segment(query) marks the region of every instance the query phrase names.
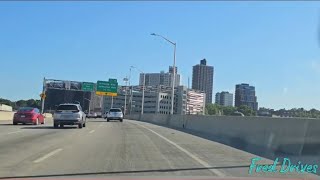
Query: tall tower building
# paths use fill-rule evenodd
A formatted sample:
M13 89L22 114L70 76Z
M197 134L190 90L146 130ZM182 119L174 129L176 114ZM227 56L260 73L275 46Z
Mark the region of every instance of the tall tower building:
M212 103L213 85L214 67L212 66L208 66L206 60L207 59L204 59L199 62L201 63L194 66L193 65L192 84L192 89L203 91L206 93L206 104L208 104Z
M255 87L248 84L242 83L243 84L238 84L236 85L235 94L235 106L238 107L242 105L245 105L250 107L257 112L258 106L257 98L255 92Z

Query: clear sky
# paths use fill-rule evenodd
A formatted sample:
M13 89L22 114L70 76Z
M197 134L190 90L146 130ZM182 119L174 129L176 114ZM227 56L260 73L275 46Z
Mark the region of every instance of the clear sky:
M0 2L0 97L13 100L34 98L38 98L42 88L42 77L56 79L94 82L111 78L118 78L122 85L122 78L129 74L129 66L136 66L146 72L159 72L163 70L167 71L173 60L173 47L158 37L150 36L152 32L164 35L177 43L177 61L178 71L182 76L183 85L187 85L188 77L192 78L192 66L199 63L201 59L206 58L209 65L214 66L214 94L219 91L226 90L234 93L235 83L248 83L256 87L256 92L260 107L281 108L303 107L307 109L314 108L320 109L320 54L318 30L320 19L320 2L314 2L194 2L75 2L61 2ZM138 83L138 72L133 70L132 79L134 85Z

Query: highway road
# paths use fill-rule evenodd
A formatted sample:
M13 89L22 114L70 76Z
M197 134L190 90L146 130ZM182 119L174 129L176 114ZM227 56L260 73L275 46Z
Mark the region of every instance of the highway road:
M117 121L111 122L107 122L102 119L90 119L86 128L79 129L75 126L67 126L62 129L53 129L52 120L48 119L46 124L37 126L33 125L20 125L14 126L11 121L0 121L0 178L7 178L22 177L26 178L61 177L107 177L111 176L124 177L132 176L137 177L211 177L316 177L312 175L302 174L256 173L249 175L248 172L251 161L256 156L224 145L179 131L147 123L125 119L123 123ZM263 163L268 164L273 164L272 160L264 160Z

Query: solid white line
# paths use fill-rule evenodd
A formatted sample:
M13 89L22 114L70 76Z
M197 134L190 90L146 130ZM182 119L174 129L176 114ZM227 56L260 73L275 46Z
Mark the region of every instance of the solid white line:
M21 129L20 131L16 131L7 133L8 134L14 134L22 132Z
M190 157L205 167L212 172L220 177L225 177L226 175L220 171L216 169L209 169L213 166L211 166L206 162L202 160L195 155L183 148L174 142L161 135L154 131L140 124L134 123L132 123L138 125L150 131L166 141L174 146L178 149L185 153Z
M57 149L49 153L38 159L32 162L37 163L38 163L56 154L61 151L63 150L61 149Z
M95 130L92 130L88 133L92 133L96 131Z

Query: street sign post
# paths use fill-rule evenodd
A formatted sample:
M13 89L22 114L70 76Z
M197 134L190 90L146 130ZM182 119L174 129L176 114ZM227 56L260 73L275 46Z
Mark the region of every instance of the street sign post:
M83 82L82 85L82 90L85 91L90 91L90 92L94 91L94 83L87 82Z

